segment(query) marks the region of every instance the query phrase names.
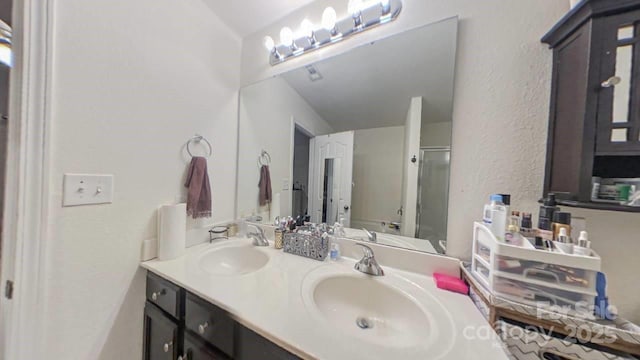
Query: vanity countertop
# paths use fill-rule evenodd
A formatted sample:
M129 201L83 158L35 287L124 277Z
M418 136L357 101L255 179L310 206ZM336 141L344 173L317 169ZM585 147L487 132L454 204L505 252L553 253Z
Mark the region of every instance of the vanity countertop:
M227 311L240 323L289 351L305 359L404 359L506 359L501 343L481 314L467 296L437 289L431 277L392 268L381 264L385 271L385 277L372 277L353 270L355 260L343 257L340 261L321 262L285 253L272 247L255 247L270 259L260 270L241 275L215 275L205 271L201 263L208 253L227 247L252 246L250 239L234 238L210 244L202 244L189 248L182 257L168 261L153 260L142 263L142 267L180 286ZM330 276L339 276L393 287L425 311L428 327L393 329L393 321L381 322L380 329L360 330L354 325L342 328L318 313L318 309L310 305L316 301L310 284ZM386 297L378 302L384 305ZM408 313L399 308L398 313ZM413 336L414 343L407 342ZM391 330L385 333L385 326Z

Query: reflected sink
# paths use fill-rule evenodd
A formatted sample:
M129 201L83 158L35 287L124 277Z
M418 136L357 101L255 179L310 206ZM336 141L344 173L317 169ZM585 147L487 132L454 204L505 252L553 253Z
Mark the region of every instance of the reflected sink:
M200 268L211 274L227 276L248 274L256 271L262 268L268 263L269 259L268 255L252 246L230 246L225 248L216 249L204 254L200 259L199 264Z
M443 309L427 309L416 301L413 296L387 283L394 281L378 277L361 276L357 274L315 274L307 277L303 297L308 310L326 320L330 326L344 331L350 335L379 346L387 347L420 348L428 347L449 324L435 324L430 311L447 311Z

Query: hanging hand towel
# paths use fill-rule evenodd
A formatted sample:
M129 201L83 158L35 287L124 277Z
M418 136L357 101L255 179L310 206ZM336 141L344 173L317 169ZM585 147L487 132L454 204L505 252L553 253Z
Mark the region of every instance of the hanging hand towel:
M260 206L264 206L272 201L272 191L269 166L263 165L260 171L260 180L258 185L259 187L259 202Z
M212 199L209 179L208 175L206 158L202 157L193 157L189 167L187 179L185 185L188 189L187 208L187 215L192 216L194 219L207 217L211 217L211 209Z

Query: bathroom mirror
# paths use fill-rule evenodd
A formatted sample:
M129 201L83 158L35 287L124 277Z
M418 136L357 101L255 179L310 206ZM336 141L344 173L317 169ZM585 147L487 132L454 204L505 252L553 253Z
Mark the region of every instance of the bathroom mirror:
M450 18L377 41L243 88L240 92L237 216L243 218L253 216L271 224L277 216L308 216L311 222L331 224L343 222L348 237L364 240L370 239L363 228L377 233L377 243L436 253L443 253L446 242L454 77L458 18ZM259 185L262 166L268 166L272 191L271 201L262 206Z

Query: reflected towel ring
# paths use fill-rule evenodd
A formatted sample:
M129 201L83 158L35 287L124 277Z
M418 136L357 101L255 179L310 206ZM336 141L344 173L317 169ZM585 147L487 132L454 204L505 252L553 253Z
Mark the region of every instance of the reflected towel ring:
M258 159L258 161L259 165L263 166L270 165L271 161L271 159L270 155L267 151L263 150L262 150L261 154Z
M188 154L192 157L194 157L193 153L191 152L190 145L192 142L199 143L203 141L205 142L208 148L208 154L206 157L208 158L212 156L212 152L213 152L211 143L205 138L201 135L196 134L196 135L189 140L186 145L186 147Z

